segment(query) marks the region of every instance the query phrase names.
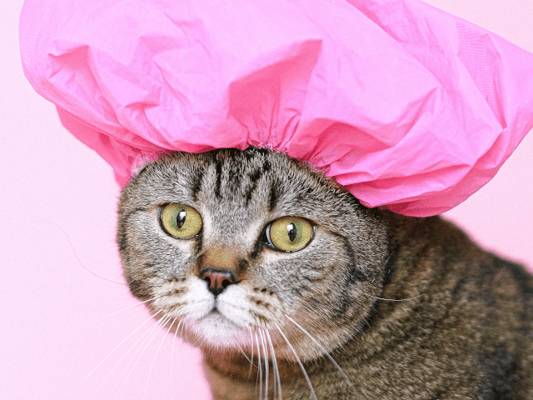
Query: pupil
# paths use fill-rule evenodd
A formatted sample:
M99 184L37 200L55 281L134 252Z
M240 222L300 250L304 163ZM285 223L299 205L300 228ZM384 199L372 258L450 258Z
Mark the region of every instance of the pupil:
M181 229L184 224L186 220L186 211L183 209L178 213L177 218L177 225L178 229Z
M294 241L297 235L297 229L294 223L291 223L287 225L287 230L288 236L291 242Z

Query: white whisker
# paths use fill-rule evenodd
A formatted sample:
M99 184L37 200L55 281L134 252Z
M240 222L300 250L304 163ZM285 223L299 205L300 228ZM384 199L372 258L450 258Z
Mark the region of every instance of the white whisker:
M274 386L274 392L276 395L276 389L277 387L278 397L280 400L282 399L281 382L277 361L272 341L270 334L268 330L264 330L267 337L269 346L271 351L274 371L275 375ZM276 382L277 380L277 384L276 386Z
M71 393L76 389L92 375L110 356L123 344L140 329L147 323L152 320L151 316L147 319L140 325L131 333L124 339L110 352L90 371L87 374L82 380L78 382L78 384L72 389ZM156 315L160 313L158 311L158 313Z
M303 373L306 380L311 391L311 397L315 400L317 400L317 398L313 388L312 384L304 367L302 363L295 350L285 335L282 331L280 327L276 324L276 326L278 330L292 351L295 356L298 363Z
M261 338L261 343L265 357L265 363L264 361L265 367L265 400L268 400L269 378L269 366L268 351L265 342L264 331L263 327L259 329L259 334Z
M252 362L248 356L246 354L242 347L238 342L237 345L238 346L240 351L247 360L247 361L251 363Z
M251 342L251 363L249 372L248 376L248 380L250 379L254 364L253 365L254 355L254 346L253 335L252 330L250 330Z
M413 300L419 298L423 296L423 295L416 296L411 298L401 299L394 299L384 298L367 294L363 292L362 294L369 297L373 298L377 300L389 301L398 302Z
M156 299L157 297L155 296L151 298L140 302L139 302L136 304L129 306L117 311L110 314L103 318L107 318L118 314L126 310L138 307L139 306L147 303Z
M153 330L155 325L154 325L141 335L130 347L126 352L115 365L111 370L106 377L101 383L92 397L93 399L97 396L96 395L111 376L112 374L115 370L121 363L126 357L135 347L141 340ZM147 322L152 320L154 319L150 318L148 320L143 323L140 327L136 329L133 333L128 336L128 338ZM158 313L154 315L154 316L160 313L158 311Z
M289 316L285 315L286 318L294 324L305 334L320 348L333 364L349 385L349 386L353 387L353 384L345 373L335 360L333 358L320 343L301 326Z
M169 332L176 321L176 319L174 319L162 339L154 355L149 371L146 382L143 394L143 400L145 399L148 387L149 382L157 356ZM163 328L169 322L171 318L170 318L166 320L165 324L163 324Z
M149 299L126 307L107 315L100 318L94 321L90 322L87 326L88 327L98 323L105 319L109 318L125 311L131 309L135 308L147 303L156 299L156 297L154 297Z
M175 344L178 339L177 335L181 325L182 321L180 320L176 329L176 333L174 335L171 350L170 368L171 370L171 379L172 393L176 393L174 385L175 384L174 375L173 363L174 359L174 348Z
M133 355L133 359L129 361L125 368L123 368L123 372L121 378L126 374L126 372L130 367L134 361L133 361L139 352L139 347L136 346L141 342L139 346L142 347L150 337L156 329L158 325L154 324L137 339L130 347L116 364L110 372L106 380L110 377L111 373L117 368L128 355L132 350L137 349ZM119 395L118 394L126 382L124 381L120 387L119 386L118 392L115 398Z
M263 382L262 377L262 371L261 352L259 342L257 335L257 333L255 333L256 342L257 342L258 358L258 362L259 382L259 388L260 392L259 399L263 398L262 397Z
M46 220L39 220L37 221L48 223L54 225L59 229L61 230L67 240L74 255L74 256L78 262L86 271L95 276L108 282L122 285L127 286L127 283L123 282L117 282L99 275L91 270L82 263L75 249L73 244L70 239L70 238L65 230L61 226L56 223L52 221Z
M159 332L163 329L164 325L160 325L167 321L171 317L166 316L161 320L157 321L157 323L152 327L150 329L144 340L133 356L134 362L133 366L130 369L122 384L119 388L114 398L117 399L120 392L125 385L132 373L135 369L142 356ZM130 363L126 369L128 369L131 362ZM139 356L137 356L140 350ZM140 351L141 347L143 349Z

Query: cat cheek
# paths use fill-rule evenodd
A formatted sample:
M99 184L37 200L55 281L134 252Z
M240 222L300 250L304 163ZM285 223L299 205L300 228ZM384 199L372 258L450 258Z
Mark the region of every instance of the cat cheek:
M187 282L187 293L182 297L185 304L184 310L186 318L199 319L204 317L209 313L210 313L215 305L215 299L207 289L206 282L194 277L189 279Z
M237 325L250 328L259 327L265 327L273 330L276 326L276 324L283 324L283 314L281 305L278 299L271 295L264 295L250 294L247 290L236 285L229 287L224 293L219 296L217 306L220 312L227 318Z
M215 305L215 301L212 295L207 291L205 282L195 278L188 280L177 285L173 282L169 282L159 288L155 294L156 299L154 300L153 305L157 310L161 310L166 315L172 317L183 317L195 319L201 319L211 311Z
M237 308L233 305L228 303L224 303L219 309L222 315L234 324L240 327L253 328L256 324L250 313L250 311L242 308Z
M228 287L228 291L219 296L217 303L217 307L221 314L229 320L238 326L252 328L255 324L250 312L250 305L238 296L233 296L232 297Z

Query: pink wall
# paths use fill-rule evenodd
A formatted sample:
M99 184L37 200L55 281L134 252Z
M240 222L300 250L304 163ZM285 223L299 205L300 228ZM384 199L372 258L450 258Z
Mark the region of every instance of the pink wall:
M140 336L153 325L150 321L128 338L149 316L141 307L127 308L136 304L123 284L114 242L115 212L118 190L109 167L91 151L79 143L61 127L53 107L34 93L21 72L17 40L17 20L22 0L3 2L0 17L0 42L2 58L0 81L2 92L0 99L1 197L0 263L2 267L1 292L3 298L2 313L0 372L0 398L13 400L156 399L209 399L195 350L159 333L142 354L136 350L146 348ZM481 244L505 255L526 262L533 268L533 161L533 135L529 134L493 181L463 204L447 214L468 230ZM511 3L503 0L430 0L431 3L498 33L526 49L533 51L533 1L516 0ZM90 273L86 269L118 283L111 283Z

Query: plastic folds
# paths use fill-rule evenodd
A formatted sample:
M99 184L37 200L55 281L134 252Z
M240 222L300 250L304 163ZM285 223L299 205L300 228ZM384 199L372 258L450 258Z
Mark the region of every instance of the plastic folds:
M124 186L140 159L153 159L166 150L200 152L218 148L258 146L271 148L316 165L369 207L384 206L405 215L424 216L439 214L460 203L490 180L533 125L533 55L470 23L415 0L265 0L259 1L169 0L25 0L20 22L20 45L25 74L37 92L57 105L61 120L70 132L97 152L113 167L117 181Z

